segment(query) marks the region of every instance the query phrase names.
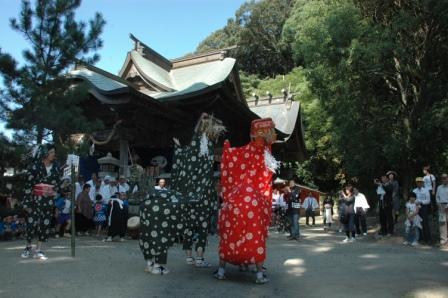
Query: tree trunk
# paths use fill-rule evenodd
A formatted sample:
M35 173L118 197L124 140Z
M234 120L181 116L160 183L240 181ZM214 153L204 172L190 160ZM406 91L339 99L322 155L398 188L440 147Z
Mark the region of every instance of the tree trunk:
M36 140L37 144L42 144L43 139L44 135L44 128L43 128L39 126L35 129L37 130Z

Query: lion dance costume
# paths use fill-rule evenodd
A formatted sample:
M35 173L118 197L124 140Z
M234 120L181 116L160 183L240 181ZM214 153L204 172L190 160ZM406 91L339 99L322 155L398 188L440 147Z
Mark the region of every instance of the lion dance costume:
M243 147L231 148L229 142L225 140L222 158L221 169L221 181L223 196L223 204L218 221L220 236L219 255L221 260L236 265L245 265L261 263L266 259L266 242L271 216L271 204L272 176L279 163L271 156L271 145L276 139L273 120L268 118L253 121L251 125L251 142Z

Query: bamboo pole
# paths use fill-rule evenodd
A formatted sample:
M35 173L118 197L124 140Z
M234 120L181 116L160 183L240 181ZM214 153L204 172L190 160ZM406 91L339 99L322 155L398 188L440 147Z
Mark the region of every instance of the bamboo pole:
M75 223L75 203L76 199L75 197L76 191L75 176L76 178L75 171L75 167L73 163L71 165L71 180L72 184L71 199L71 224L72 222L71 229L71 255L74 259L75 255L75 238L76 234Z

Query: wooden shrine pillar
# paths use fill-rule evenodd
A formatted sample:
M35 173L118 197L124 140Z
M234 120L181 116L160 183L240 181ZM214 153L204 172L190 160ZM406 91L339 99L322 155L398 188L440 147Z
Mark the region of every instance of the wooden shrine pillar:
M129 177L130 175L128 163L129 161L129 153L128 155L129 142L121 137L119 142L120 144L120 166L119 173L120 175L124 175L125 177Z

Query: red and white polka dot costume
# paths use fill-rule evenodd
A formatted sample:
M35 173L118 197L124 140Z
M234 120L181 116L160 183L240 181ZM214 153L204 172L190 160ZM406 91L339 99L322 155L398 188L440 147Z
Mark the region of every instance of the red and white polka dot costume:
M238 265L243 264L253 264L263 262L266 257L266 242L271 213L272 171L265 166L265 150L270 151L270 147L253 139L248 145L232 149L228 140L224 144L221 166L221 180L223 199L223 204L219 218L220 244L219 249L220 259L226 262Z

